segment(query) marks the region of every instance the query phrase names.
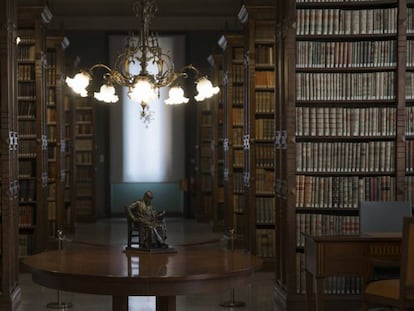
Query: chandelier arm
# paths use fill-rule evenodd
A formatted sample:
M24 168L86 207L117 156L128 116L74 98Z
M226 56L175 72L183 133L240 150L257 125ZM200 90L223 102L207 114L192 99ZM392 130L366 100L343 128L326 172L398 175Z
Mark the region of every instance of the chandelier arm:
M93 65L93 66L89 68L89 71L91 74L93 70L97 68L103 68L109 71L110 72L112 72L112 69L108 66L104 64L97 64Z

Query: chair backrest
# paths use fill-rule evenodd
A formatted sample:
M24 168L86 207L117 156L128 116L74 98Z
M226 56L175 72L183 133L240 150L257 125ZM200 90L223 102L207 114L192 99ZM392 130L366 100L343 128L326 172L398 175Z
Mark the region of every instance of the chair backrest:
M413 295L414 291L414 217L404 217L403 222L403 234L402 238L401 259L400 277L401 279L401 294L405 293L409 289Z
M377 232L402 232L403 222L403 217L412 216L412 208L410 202L404 201L362 201L360 204L360 232L361 234Z

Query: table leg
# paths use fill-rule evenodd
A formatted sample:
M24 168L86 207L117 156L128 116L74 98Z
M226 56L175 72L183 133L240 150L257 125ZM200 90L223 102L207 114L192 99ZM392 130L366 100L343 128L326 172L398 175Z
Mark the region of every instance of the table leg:
M313 277L312 273L306 270L305 272L306 290L306 311L312 311L314 310L313 299L314 290L313 287Z
M316 311L324 311L324 278L322 277L316 277Z
M112 299L112 311L128 311L128 296L113 296Z
M174 296L157 296L156 299L156 311L176 311L176 297Z

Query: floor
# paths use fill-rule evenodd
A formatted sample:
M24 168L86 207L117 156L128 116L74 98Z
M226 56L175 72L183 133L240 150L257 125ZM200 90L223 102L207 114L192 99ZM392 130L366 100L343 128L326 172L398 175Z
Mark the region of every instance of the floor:
M234 310L269 311L273 309L272 305L273 272L257 272L251 284L246 284L245 288L230 289L219 292L177 297L177 311L201 311ZM31 275L27 273L20 273L20 283L22 290L22 303L19 311L35 311L54 310L46 304L57 302L72 304L67 310L80 311L111 311L111 296L90 295L65 292L60 292L34 284L31 280ZM64 236L65 240L62 247L72 247L78 244L93 247L101 247L109 244L114 245L126 245L126 220L121 219L114 219L102 220L92 224L77 224L75 234L71 236ZM214 232L208 223L199 223L194 220L178 218L167 218L168 243L173 246L199 244L214 244L218 247L225 247L226 241L222 234ZM129 306L129 311L155 311L155 297L130 297ZM246 306L237 308L223 307L219 304L234 300L244 302Z

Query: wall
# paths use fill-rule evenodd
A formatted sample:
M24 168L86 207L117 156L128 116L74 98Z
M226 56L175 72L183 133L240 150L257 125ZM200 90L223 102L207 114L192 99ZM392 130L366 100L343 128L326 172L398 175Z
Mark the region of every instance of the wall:
M168 215L173 215L175 216L183 214L183 194L179 188L178 183L121 183L117 184L111 184L111 216L123 215L125 207L133 201L142 198L145 191L149 190L153 192L154 197L152 201L154 207L158 210L165 210Z

